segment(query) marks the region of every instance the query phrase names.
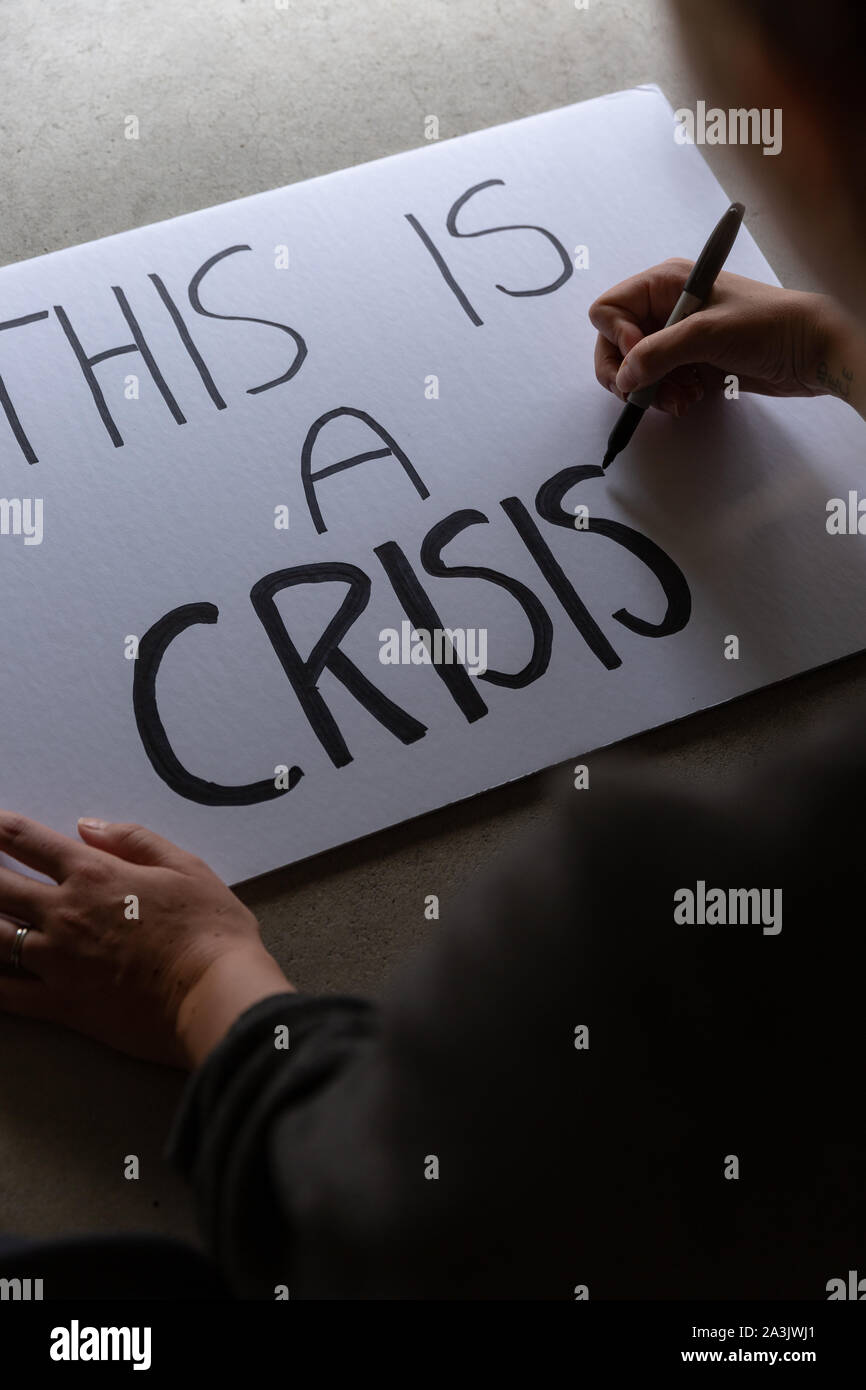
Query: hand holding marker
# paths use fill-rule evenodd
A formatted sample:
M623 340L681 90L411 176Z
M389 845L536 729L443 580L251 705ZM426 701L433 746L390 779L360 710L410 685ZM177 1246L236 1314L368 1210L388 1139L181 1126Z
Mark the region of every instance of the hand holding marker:
M701 308L711 293L714 284L727 259L743 219L745 205L733 202L723 215L700 254L664 327L670 327ZM632 392L628 395L626 404L610 434L602 467L607 468L617 454L623 450L630 440L646 410L652 403L658 388L658 383Z

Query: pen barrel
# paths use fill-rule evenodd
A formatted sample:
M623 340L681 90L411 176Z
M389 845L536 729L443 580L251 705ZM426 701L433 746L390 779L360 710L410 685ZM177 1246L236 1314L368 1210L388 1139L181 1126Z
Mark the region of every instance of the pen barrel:
M683 289L664 327L669 327L686 318L702 306L703 300ZM632 391L626 398L629 404L634 404L645 410L651 405L658 389L659 383L653 383L652 385Z
M727 259L740 228L744 213L743 203L734 203L727 210L718 223L692 269L685 288L702 301L709 297L716 279Z

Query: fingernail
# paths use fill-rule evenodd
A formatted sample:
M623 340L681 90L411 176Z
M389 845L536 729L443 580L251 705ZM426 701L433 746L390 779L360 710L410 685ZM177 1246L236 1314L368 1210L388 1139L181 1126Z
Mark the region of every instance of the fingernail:
M96 830L103 830L107 828L108 823L104 820L93 818L80 817L78 820L78 826Z
M627 396L629 391L634 391L635 377L628 362L628 357L624 357L620 364L620 369L616 375L616 383L623 395Z

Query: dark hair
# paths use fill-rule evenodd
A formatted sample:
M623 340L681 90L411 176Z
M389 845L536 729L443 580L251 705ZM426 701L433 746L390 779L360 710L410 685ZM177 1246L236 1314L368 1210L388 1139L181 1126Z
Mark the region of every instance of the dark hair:
M866 76L866 2L861 0L755 0L732 0L745 19L764 34L768 53L776 52L816 95L834 111L864 117L862 85Z

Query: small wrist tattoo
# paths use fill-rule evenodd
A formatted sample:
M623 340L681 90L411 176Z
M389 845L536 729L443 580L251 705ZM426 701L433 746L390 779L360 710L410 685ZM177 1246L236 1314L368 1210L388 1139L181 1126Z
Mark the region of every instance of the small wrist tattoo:
M835 376L830 371L827 362L822 360L818 365L816 374L818 382L830 392L844 400L848 400L854 379L854 372L846 369L844 364L841 368L841 376Z

